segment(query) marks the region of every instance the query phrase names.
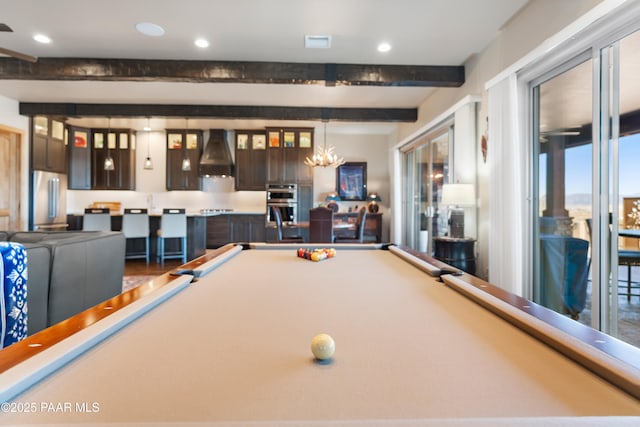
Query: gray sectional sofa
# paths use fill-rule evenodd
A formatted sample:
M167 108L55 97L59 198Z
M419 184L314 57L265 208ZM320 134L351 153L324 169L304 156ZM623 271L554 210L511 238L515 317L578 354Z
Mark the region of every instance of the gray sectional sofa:
M28 272L27 291L28 317L28 334L30 335L121 293L125 256L125 238L121 232L79 231L42 232L38 231L22 232L10 232L0 231L0 241L20 242L26 247Z

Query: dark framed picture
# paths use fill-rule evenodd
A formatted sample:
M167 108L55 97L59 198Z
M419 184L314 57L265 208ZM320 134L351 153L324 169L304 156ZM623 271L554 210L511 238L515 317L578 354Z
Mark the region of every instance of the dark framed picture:
M336 173L336 190L341 200L352 201L362 201L366 200L367 192L367 162L347 162L337 168Z

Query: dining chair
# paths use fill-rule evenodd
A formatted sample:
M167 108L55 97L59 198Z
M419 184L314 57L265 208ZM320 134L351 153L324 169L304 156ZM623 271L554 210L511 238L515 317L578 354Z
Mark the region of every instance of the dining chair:
M583 239L567 236L546 234L540 236L540 276L542 280L542 285L540 291L540 303L546 307L570 315L572 319L578 320L580 313L584 310L587 298L588 276L588 256L589 242Z
M111 223L110 208L86 208L84 212L83 223L83 231L111 231Z
M164 208L160 222L160 227L157 232L157 255L163 267L165 259L181 259L184 264L187 260L187 246L186 241L187 229L187 225L185 209L170 209ZM178 251L167 253L165 249L166 239L178 239L180 243L180 250Z
M304 243L304 237L299 235L286 235L283 225L282 217L279 209L272 207L270 207L272 215L274 219L276 224L277 234L277 243Z
M636 282L632 282L632 267L636 266L640 266L640 251L625 249L618 249L618 266L627 266L627 281L626 292L620 293L619 291L618 295L625 296L627 297L627 301L630 302L632 296L640 296L640 293L633 293L633 289L640 289ZM591 242L592 228L592 219L587 217L586 222L588 233L590 243ZM611 227L612 215L609 215L609 227ZM589 269L591 265L591 257L589 257L588 265Z
M132 239L144 239L145 247L144 252L127 252L124 259L145 258L148 265L149 261L149 218L147 209L131 209L125 208L122 220L122 232L127 240Z
M358 215L356 220L355 229L353 230L353 234L340 236L336 236L334 240L336 244L337 243L364 243L364 234L366 223L366 219L367 215L366 211L366 207L362 206L358 212Z
M319 207L310 209L309 214L309 243L333 243L334 239L333 226L333 209L326 207Z

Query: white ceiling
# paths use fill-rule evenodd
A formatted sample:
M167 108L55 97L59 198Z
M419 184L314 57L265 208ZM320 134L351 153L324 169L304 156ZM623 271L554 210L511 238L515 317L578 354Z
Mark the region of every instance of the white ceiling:
M502 27L528 0L179 0L65 0L49 1L27 0L0 0L0 21L14 29L13 33L0 32L0 46L39 57L166 59L417 65L462 65L471 55L481 52L498 34ZM392 87L330 87L307 85L279 85L212 83L12 81L0 80L0 95L26 102L46 102L244 105L393 108L415 108L433 92L432 88ZM190 122L190 126L240 128L265 126L265 121L211 121L198 119ZM339 125L333 123L329 126L347 131L386 133L392 132L393 124ZM304 35L332 35L332 47L328 49L304 49ZM163 37L149 37L136 32L135 24L146 21L161 25L166 31ZM31 38L36 33L47 34L53 41L43 46ZM205 49L197 48L192 42L199 37L207 38L211 45ZM392 51L382 54L375 49L381 41L390 42ZM141 130L145 118L130 125ZM154 123L154 127L171 126L166 123ZM298 126L319 124L295 122Z

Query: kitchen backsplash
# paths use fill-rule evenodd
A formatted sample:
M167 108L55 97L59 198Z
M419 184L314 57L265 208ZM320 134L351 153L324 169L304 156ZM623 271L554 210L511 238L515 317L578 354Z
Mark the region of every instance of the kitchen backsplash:
M233 179L222 179L215 181L207 178L204 183L203 191L184 191L156 192L93 190L89 191L79 190L69 190L67 197L67 213L82 213L86 207L95 202L120 202L123 208L146 208L154 212L160 212L164 208L173 208L178 207L193 211L204 209L232 209L239 212L264 213L266 208L266 193L259 191L233 191Z

